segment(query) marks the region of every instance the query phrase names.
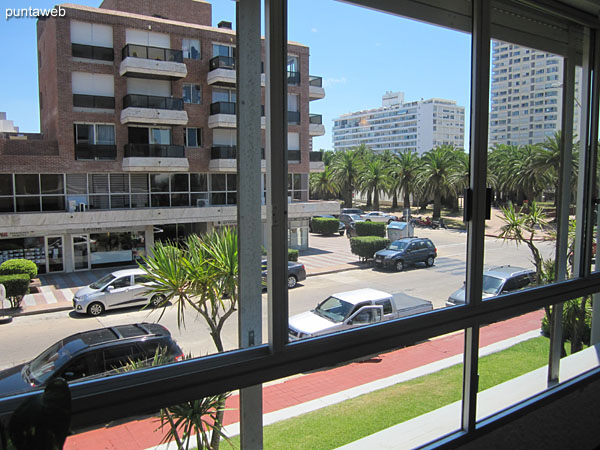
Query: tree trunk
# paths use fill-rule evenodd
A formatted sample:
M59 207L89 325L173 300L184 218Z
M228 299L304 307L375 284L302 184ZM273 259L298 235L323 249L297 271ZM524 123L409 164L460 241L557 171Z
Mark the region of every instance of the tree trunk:
M375 210L379 210L379 193L376 189L373 194L373 205L375 209Z
M441 195L439 191L436 191L434 195L434 204L433 215L433 219L439 219L441 215Z
M372 204L372 193L370 189L367 192L367 194L366 207L370 207Z
M404 207L405 209L409 209L410 207L410 194L408 190L409 189L404 188L403 190L404 196Z
M394 191L392 199L392 207L393 209L397 209L398 207L398 196L396 191Z
M221 437L221 430L223 425L223 421L225 404L226 397L221 394L218 401L218 410L216 414L216 422L213 427L210 446L211 446L211 450L218 450L220 445Z

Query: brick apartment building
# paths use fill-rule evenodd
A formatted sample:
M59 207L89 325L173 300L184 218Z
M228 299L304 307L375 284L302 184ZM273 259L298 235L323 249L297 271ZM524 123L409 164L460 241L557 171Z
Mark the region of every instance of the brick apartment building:
M66 16L40 19L37 26L41 134L0 133L0 261L21 256L36 261L41 272L85 270L96 267L131 264L158 239L179 239L190 233L204 233L214 227L236 223L236 108L235 33L227 21L212 28L211 4L194 0L144 1L104 0L99 8L65 4ZM308 220L312 215L338 212L338 204L309 201L308 174L323 169L320 153L310 152L312 136L325 134L320 115L310 114L309 101L325 97L320 78L309 75L309 49L302 44L288 43L288 153L289 245L294 248L308 247Z

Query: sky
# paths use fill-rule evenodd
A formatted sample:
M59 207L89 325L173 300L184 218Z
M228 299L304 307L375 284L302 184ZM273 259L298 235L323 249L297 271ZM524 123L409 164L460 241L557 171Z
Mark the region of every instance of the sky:
M333 0L288 0L288 39L310 46L310 74L324 78L325 99L310 101L310 112L323 115L326 135L313 138L313 149L333 149L332 138L333 119L342 114L381 106L381 96L387 91L403 91L406 101L434 98L450 99L465 107L465 145L468 144L470 89L470 35L463 33L353 6ZM36 31L36 18L5 18L8 10L14 8L51 8L57 3L47 0L1 0L0 41L4 43L2 51L4 66L0 74L0 109L23 132L39 132L39 114ZM235 30L235 2L231 0L212 0L213 26L222 20L233 22ZM73 0L72 3L98 7L102 0Z

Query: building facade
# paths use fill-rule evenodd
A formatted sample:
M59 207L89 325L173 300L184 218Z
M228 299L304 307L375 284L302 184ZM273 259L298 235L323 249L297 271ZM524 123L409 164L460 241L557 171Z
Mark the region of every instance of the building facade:
M492 62L491 105L489 135L489 145L529 145L543 142L561 129L563 73L563 58L558 55L496 40L492 44ZM576 103L574 111L574 124L576 135L579 135L580 90L577 75L575 87Z
M36 261L41 272L82 270L110 265L132 264L158 240L178 240L190 233L200 233L237 222L236 101L235 32L227 21L212 28L211 5L203 1L157 2L105 0L99 8L67 5L65 17L50 17L37 22L41 134L3 133L0 137L0 261L21 256ZM308 174L323 169L320 154L309 152L312 136L325 134L320 115L310 114L309 102L325 96L320 77L309 76L309 48L292 42L288 46L288 160L289 238L292 249L308 247L308 220L313 214L336 213L338 204L308 201ZM263 174L263 205L266 194L266 178Z
M382 107L373 109L344 114L334 119L333 136L333 142L334 150L345 150L363 144L377 152L388 150L399 152L406 150L421 154L439 145L450 145L464 149L464 107L457 105L454 100L432 99L410 102L404 102L404 92L387 92L382 98Z

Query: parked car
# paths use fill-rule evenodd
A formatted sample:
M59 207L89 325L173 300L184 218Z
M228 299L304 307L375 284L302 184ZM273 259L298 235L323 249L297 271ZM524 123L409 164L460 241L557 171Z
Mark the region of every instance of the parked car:
M361 217L361 215L353 213L341 213L339 217L340 222L342 222L346 228L347 229L350 224L354 224L357 222L361 222L365 220Z
M339 331L365 325L431 311L433 307L431 302L402 293L391 294L381 291L368 288L334 294L318 304L314 310L298 314L289 319L289 340L291 341Z
M288 272L287 285L289 289L296 287L297 283L306 279L306 272L304 264L292 261L288 261ZM263 288L266 289L267 283L267 260L263 260L261 264L262 270L262 274L261 279Z
M379 211L370 211L370 212L363 214L362 217L365 221L380 222L389 223L393 221L398 221L398 217L394 215Z
M437 250L431 239L414 237L412 238L404 238L394 241L385 249L375 253L374 261L376 266L388 268L393 268L398 271L402 271L406 266L422 262L428 267L433 266L437 254Z
M483 299L523 289L535 282L535 270L506 265L489 268L485 270L483 274L483 284L482 295ZM453 306L465 304L465 288L464 286L459 289L450 295L446 302L446 306Z
M316 216L312 216L311 220L309 222L309 231L313 233L313 226L312 219L317 218L328 218L337 219L335 216L331 215L314 215ZM346 227L345 226L341 221L339 224L338 231L340 235L344 235Z
M45 386L56 377L61 377L68 381L76 381L107 376L116 372L133 361L142 367L150 366L155 355L159 352L169 362L182 360L184 355L167 328L159 324L147 323L138 323L97 329L71 335L55 343L30 362L0 371L0 390L3 394L27 392Z
M147 274L141 268L116 271L106 275L88 286L78 290L73 299L73 308L76 313L86 313L93 316L98 316L106 310L134 306L148 306L157 307L164 303L165 297L161 294L151 294L149 287L150 280Z
M365 213L362 209L356 208L342 208L340 214L353 214L364 215Z

